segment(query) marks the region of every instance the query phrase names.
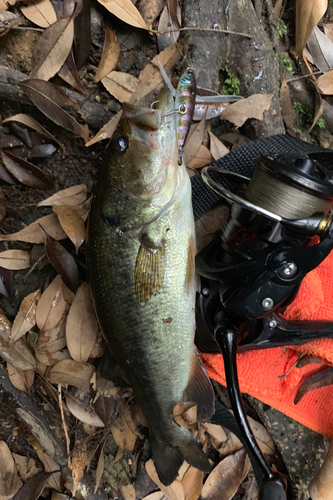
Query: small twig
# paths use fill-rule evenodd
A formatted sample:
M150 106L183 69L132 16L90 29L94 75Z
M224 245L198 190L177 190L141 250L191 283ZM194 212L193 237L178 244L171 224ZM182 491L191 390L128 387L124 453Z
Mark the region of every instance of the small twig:
M247 34L238 32L220 29L209 28L193 27L187 27L183 28L174 28L167 30L164 31L150 30L151 33L158 34L162 34L160 35L171 33L178 31L198 31L207 32L224 33L234 35L242 36L250 39L254 38L252 36Z
M300 354L299 354L296 360L292 365L287 371L285 374L278 376L279 379L283 379L286 378L293 369L296 366L300 359L306 355L306 353L302 353Z
M26 280L28 277L35 269L46 255L45 251L36 261L31 267L25 275L24 274L23 280Z
M62 397L61 384L58 384L58 389L59 399L58 397L59 405L64 432L65 434L66 446L67 450L68 466L71 471L70 445L70 441L69 437L65 420L62 402Z
M288 81L287 79L287 83L310 77L312 77L314 75L319 75L323 73L323 72L319 70L320 71L318 71L304 75L303 75L289 79Z
M313 72L306 58L303 53L302 57L305 64L309 72L312 77L312 79L315 83L316 80L316 77L315 77Z
M44 29L35 27L21 27L5 26L4 24L0 24L0 28L10 29L13 30L31 30L40 32L44 32Z

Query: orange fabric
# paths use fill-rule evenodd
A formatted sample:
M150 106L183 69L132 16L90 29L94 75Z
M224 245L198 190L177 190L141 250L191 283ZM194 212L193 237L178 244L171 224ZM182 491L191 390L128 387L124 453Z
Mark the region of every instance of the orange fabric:
M310 392L297 405L293 403L297 390L303 381L311 375L322 370L322 366L317 364L308 365L300 369L295 366L285 378L280 379L279 376L286 374L298 358L296 351L300 351L315 355L333 366L333 339L320 339L295 348L285 348L281 347L256 351L251 351L237 355L237 363L240 386L241 391L249 394L280 411L317 432L321 433L333 438L333 386L324 387ZM289 320L314 320L333 321L333 252L314 270L306 276L295 299L286 310L284 317ZM201 354L209 376L226 386L223 361L221 354L205 354Z

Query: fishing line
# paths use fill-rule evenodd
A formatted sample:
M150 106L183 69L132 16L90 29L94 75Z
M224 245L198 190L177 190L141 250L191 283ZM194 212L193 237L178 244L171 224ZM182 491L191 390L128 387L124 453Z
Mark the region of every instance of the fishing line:
M308 217L317 212L322 212L327 213L332 205L332 198L324 192L320 192L317 186L314 182L307 185L305 181L301 184L298 179L296 171L292 171L278 172L270 165L264 165L257 162L254 173L245 191L245 197L252 203L287 219L299 219ZM319 176L318 181L319 184L321 180Z

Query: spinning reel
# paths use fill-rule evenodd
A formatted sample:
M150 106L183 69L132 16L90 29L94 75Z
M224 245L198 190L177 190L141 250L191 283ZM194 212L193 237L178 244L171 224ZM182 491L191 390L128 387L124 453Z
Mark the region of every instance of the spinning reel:
M222 233L197 255L196 262L197 271L201 277L201 291L197 304L197 324L196 343L201 351L211 353L222 352L230 401L247 450L264 477L260 499L281 500L287 498L282 480L268 467L249 426L242 403L237 374L236 352L290 345L299 345L315 339L333 337L333 324L329 322L301 321L288 321L281 316L287 306L295 297L305 275L320 264L333 248L333 216L331 212L333 204L333 177L327 169L317 161L305 156L288 154L278 155L259 155L256 159L254 173L252 179L212 166L204 168L201 175L207 185L231 204L228 219L223 228ZM220 176L238 182L238 188L232 192L215 181Z

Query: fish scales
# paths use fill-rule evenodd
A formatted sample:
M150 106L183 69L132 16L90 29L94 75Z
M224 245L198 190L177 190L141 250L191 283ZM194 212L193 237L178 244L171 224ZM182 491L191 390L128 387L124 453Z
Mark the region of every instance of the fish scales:
M207 420L213 412L213 390L194 348L196 276L194 267L195 247L194 222L191 201L191 184L184 165L178 165L175 115L158 118L173 109L173 97L167 89L162 89L160 97L160 109L156 111L125 104L123 116L112 142L109 157L98 180L90 214L87 258L89 279L96 311L106 341L114 359L125 372L148 423L150 431L150 442L157 471L162 482L167 485L173 481L183 460L205 471L209 471L209 462L186 429L173 423L173 407L183 400L198 403L198 416Z

